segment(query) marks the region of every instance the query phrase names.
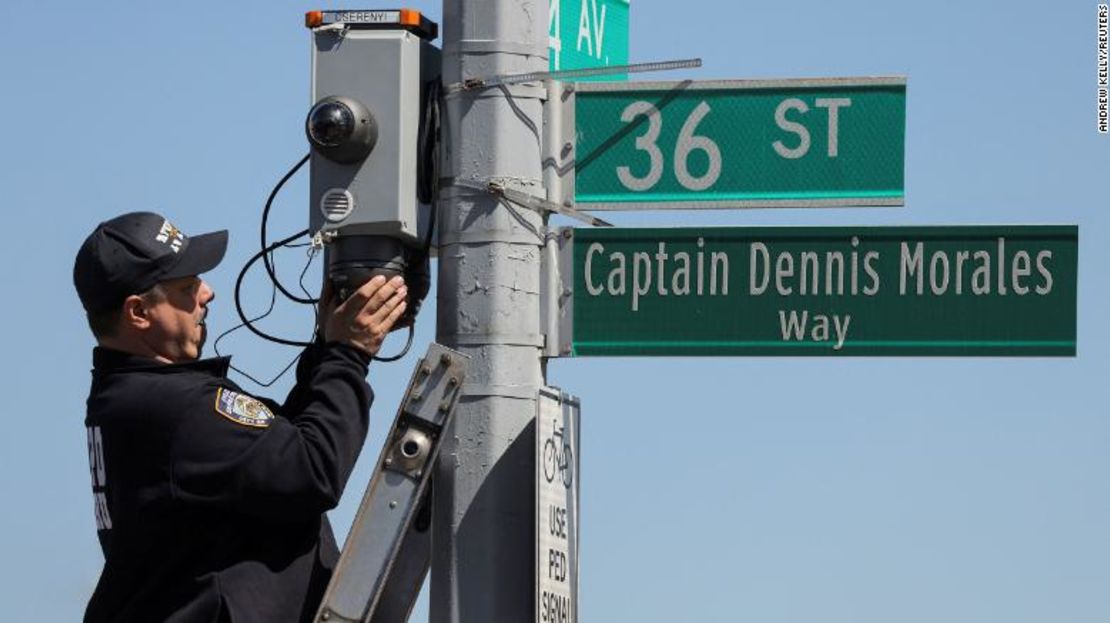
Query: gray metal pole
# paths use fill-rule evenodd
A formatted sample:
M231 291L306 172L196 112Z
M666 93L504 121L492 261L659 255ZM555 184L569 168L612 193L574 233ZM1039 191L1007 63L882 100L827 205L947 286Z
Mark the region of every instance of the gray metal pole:
M544 198L541 167L543 85L523 84L446 95L444 183L439 208L439 273L437 341L472 357L463 395L441 454L435 479L430 620L435 623L516 623L534 618L534 553L535 545L534 418L538 388L545 382L541 360L540 281L544 219L537 213L498 201L494 196L451 184L451 179L484 182L494 180ZM443 81L447 86L469 78L547 70L547 0L444 0Z

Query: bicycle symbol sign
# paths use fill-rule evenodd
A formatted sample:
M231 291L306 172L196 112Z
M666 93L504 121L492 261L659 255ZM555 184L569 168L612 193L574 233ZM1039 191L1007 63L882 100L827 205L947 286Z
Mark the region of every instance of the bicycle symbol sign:
M544 443L543 456L543 471L545 479L548 483L552 483L558 474L561 478L564 486L569 489L573 482L573 452L570 444L570 440L565 437L563 427L559 426L557 419L553 419L553 431L552 436L547 438Z
M578 523L579 489L581 485L580 460L580 405L578 399L553 387L540 388L537 396L534 443L536 541L535 564L535 615L532 623L577 623L578 567Z

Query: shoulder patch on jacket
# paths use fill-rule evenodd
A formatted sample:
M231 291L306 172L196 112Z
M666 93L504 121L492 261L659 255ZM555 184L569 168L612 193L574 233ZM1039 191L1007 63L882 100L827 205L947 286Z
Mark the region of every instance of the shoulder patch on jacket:
M264 428L269 426L274 418L273 414L260 400L244 394L221 387L217 393L215 407L217 413L239 424L248 426Z

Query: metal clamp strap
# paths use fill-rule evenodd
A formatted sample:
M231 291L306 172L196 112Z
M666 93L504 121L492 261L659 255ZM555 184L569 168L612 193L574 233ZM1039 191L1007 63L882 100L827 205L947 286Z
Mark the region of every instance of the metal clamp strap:
M486 183L479 180L445 176L440 178L440 198L488 197L491 195ZM511 181L518 186L542 188L542 180L538 178L531 178L515 177Z
M468 100L509 97L513 99L537 99L543 101L547 100L547 91L544 86L537 84L507 84L495 85L498 87L481 90L473 90L463 87L461 82L444 88L444 99L451 99L465 96Z
M487 39L469 39L450 43L444 46L443 50L445 54L470 53L501 53L540 57L547 60L549 47L532 42L523 42L503 41Z
M596 226L612 227L611 223L580 211L570 206L557 204L516 189L506 186L503 182L493 181L482 182L456 178L453 183L457 186L467 187L477 190L485 190L510 202L542 214L551 213L556 213Z
M464 383L462 389L462 395L460 400L464 401L468 398L473 397L498 397L531 400L536 400L537 394L537 388L533 386L519 385L491 385Z
M470 78L447 86L446 91L481 89L509 84L553 80L570 80L605 75L662 71L686 68L701 67L701 58L682 60L616 65L578 69L550 71L542 71L517 74Z
M535 233L524 231L480 230L466 230L439 234L438 245L441 248L457 244L509 243L514 244L524 244L538 247L542 247L544 243Z
M537 333L458 333L436 336L442 341L456 345L486 345L491 344L517 346L525 346L542 347L545 343L544 335Z
M508 230L472 229L460 231L446 231L441 228L438 237L438 247L444 247L456 244L480 244L493 242L530 245L540 247L544 245L543 235L539 232L517 229ZM489 193L483 186L476 187L472 184L457 184L455 177L441 177L440 182L440 199L491 197ZM538 185L540 181L533 182Z

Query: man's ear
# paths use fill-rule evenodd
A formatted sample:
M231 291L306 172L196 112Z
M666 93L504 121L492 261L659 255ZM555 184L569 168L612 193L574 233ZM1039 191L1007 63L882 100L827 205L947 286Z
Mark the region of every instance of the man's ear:
M142 330L149 328L151 321L149 316L149 312L142 297L138 295L130 295L125 300L122 305L120 321L121 325L135 329Z

